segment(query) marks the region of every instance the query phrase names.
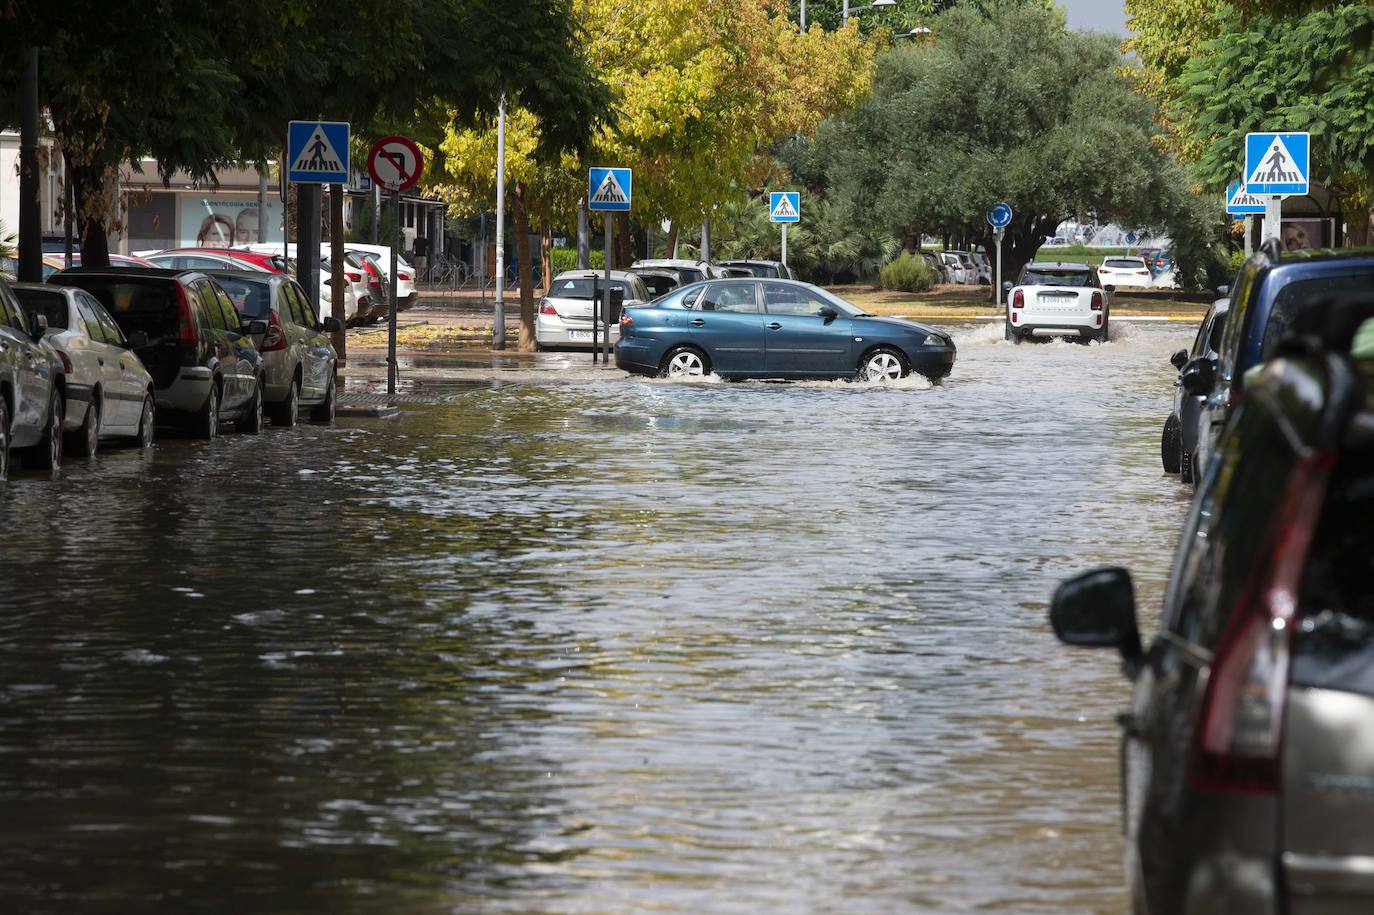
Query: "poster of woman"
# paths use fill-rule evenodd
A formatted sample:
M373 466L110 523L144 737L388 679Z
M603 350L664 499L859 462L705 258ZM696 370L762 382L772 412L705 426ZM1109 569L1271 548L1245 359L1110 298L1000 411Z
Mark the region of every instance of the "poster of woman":
M258 242L259 216L257 197L205 197L185 195L180 197L180 245L191 247L228 247ZM282 210L280 201L270 198L267 202L267 237L262 241L280 241L282 237Z

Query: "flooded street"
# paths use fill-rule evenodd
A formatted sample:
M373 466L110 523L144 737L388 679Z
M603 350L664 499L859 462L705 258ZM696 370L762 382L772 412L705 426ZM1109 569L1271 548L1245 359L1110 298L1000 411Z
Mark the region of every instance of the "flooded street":
M0 495L8 535L0 561L0 896L27 912L130 911L631 913L896 912L1114 913L1123 912L1114 716L1128 695L1113 654L1067 650L1049 632L1045 604L1060 577L1105 562L1132 567L1150 613L1156 608L1189 492L1160 471L1159 431L1171 398L1170 352L1190 342L1192 325L1117 325L1107 346L1004 344L1001 325L953 327L960 360L943 386L635 380L567 353L493 369L486 353L445 368L411 366L404 389L433 399L399 415L204 442L167 438L146 455L115 448L51 481L20 473Z

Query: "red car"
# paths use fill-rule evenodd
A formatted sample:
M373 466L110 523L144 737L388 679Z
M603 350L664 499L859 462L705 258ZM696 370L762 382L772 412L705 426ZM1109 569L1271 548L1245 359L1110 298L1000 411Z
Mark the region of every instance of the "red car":
M156 256L160 258L168 256L193 257L197 255L207 255L221 257L227 257L250 264L254 267L276 273L287 273L291 266L281 254L264 254L242 249L201 247L187 247L160 251ZM184 269L196 269L195 265L188 265ZM223 264L214 266L222 268Z

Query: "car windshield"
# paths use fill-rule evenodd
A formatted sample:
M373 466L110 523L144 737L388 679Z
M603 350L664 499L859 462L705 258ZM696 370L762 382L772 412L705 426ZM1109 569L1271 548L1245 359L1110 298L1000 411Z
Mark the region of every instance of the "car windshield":
M1021 285L1026 286L1051 286L1074 287L1087 287L1092 285L1090 272L1083 270L1058 270L1042 268L1026 270Z
M1117 259L1109 258L1104 261L1103 266L1110 268L1125 269L1144 269L1145 265L1143 260L1115 258Z
M229 296L236 310L241 316L251 319L268 319L270 311L271 283L219 275L214 278Z
M13 292L29 314L40 314L45 315L49 329L68 329L68 309L65 295L59 291L25 288L15 288Z
M604 283L604 279L597 279L577 277L555 279L548 296L552 298L592 300L593 282L597 283L598 289ZM612 278L611 283L612 288L621 290L625 299L633 299L637 298L634 287L622 280Z

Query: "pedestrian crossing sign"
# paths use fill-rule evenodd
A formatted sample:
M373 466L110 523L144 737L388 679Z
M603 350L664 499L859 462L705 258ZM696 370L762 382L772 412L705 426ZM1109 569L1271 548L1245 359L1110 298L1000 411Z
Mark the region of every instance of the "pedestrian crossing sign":
M1258 196L1306 195L1309 191L1310 134L1306 133L1251 133L1246 136L1245 177L1245 189L1248 194Z
M628 168L600 167L590 167L589 172L588 195L588 208L593 211L626 212L630 210L632 197L632 170Z
M347 122L291 121L288 126L287 160L285 164L289 181L297 183L346 184L350 182L349 154L350 126Z
M1241 216L1248 215L1263 214L1265 207L1263 199L1249 192L1243 183L1235 181L1228 186L1226 201L1226 210L1228 214Z
M799 213L800 205L799 201L800 192L770 192L770 222L777 223L798 223L800 219Z

